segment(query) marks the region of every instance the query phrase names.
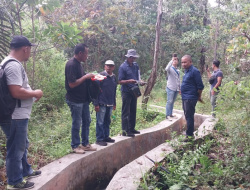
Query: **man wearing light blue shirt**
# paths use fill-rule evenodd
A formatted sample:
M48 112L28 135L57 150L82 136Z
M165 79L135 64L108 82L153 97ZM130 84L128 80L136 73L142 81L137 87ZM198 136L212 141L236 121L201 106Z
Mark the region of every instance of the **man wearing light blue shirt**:
M166 87L167 95L166 114L166 119L172 121L171 118L171 117L175 117L173 115L173 111L174 103L178 94L180 91L180 72L177 68L178 62L178 58L176 54L174 54L172 60L170 61L165 69L165 70L167 73L168 78L167 81L167 89Z

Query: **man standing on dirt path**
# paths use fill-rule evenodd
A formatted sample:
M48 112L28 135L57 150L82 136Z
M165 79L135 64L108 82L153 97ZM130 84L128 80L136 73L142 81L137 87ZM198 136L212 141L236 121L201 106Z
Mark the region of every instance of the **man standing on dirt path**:
M89 128L91 120L89 109L89 102L87 85L88 83L88 79L94 78L94 74L86 74L83 67L81 63L86 61L88 56L88 48L85 44L81 43L75 46L74 53L74 57L69 60L66 64L65 69L65 87L67 92L66 95L66 101L70 109L71 113L72 120L71 139L71 146L74 153L82 154L86 151L96 151L96 148L92 147L89 143ZM80 127L81 125L81 134L82 142L80 142Z
M197 103L197 101L203 102L201 98L202 91L204 87L199 70L197 68L192 65L192 59L190 55L184 55L181 60L182 66L185 70L182 83L181 86L182 104L184 112L185 117L187 122L186 139L187 141L191 138L193 138L194 126L194 121L195 107Z
M34 187L34 183L26 181L30 178L35 177L41 175L41 171L34 171L31 167L27 160L27 156L29 143L27 132L28 132L28 123L32 109L32 105L34 101L38 101L43 96L43 92L40 90L32 90L28 83L28 78L24 68L21 62L25 62L29 59L31 51L31 46L33 46L27 38L23 36L14 36L10 44L10 48L11 50L8 56L2 61L1 66L9 60L12 60L4 67L4 71L6 78L9 91L12 97L16 99L16 106L12 115L11 118L0 123L1 127L5 134L7 139L7 153L6 160L7 184L8 182L7 188L8 190L17 189L28 189Z
M132 88L138 86L137 82L139 81L140 85L146 84L142 81L140 81L140 72L138 64L135 61L139 56L134 49L129 49L126 55L125 55L127 58L124 63L123 62L119 68L119 74L118 81L119 79L119 84L121 84L122 102L122 135L132 137L136 136L133 134L140 134L140 132L136 130L135 131L136 120L137 98L138 97L135 97L131 91Z

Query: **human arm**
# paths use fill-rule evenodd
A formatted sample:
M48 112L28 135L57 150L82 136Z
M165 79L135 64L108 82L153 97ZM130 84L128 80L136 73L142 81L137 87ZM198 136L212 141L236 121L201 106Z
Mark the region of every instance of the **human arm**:
M95 76L94 74L90 73L88 74L87 74L76 80L74 81L76 82L69 82L69 86L70 88L74 88L78 86L84 82L86 80L91 78Z
M18 85L8 85L8 88L11 94L14 98L23 100L35 97L37 102L38 101L39 101L42 96L43 96L43 92L39 89L35 90L27 90Z
M136 80L132 79L127 79L129 80L121 80L117 83L122 85L125 84L132 84L136 83Z
M204 102L201 97L202 93L202 90L198 90L198 101L200 101L201 103L205 103Z
M100 108L98 104L96 107L95 105L95 111L98 112L99 112Z
M126 73L124 69L122 67L121 65L119 69L118 84L122 85L127 84L132 84L136 83L136 80L132 79L126 79Z
M209 68L206 69L208 78L212 77L211 76L211 74Z
M214 95L215 95L215 93L214 89L216 89L220 86L222 81L222 77L217 77L217 82L213 89L211 90L211 94Z
M172 65L173 61L173 58L168 64L165 69L166 72L170 72L169 71Z
M194 72L194 76L196 84L198 91L198 101L202 102L203 104L203 101L201 97L203 89L204 89L204 87L201 76L199 70L198 70Z

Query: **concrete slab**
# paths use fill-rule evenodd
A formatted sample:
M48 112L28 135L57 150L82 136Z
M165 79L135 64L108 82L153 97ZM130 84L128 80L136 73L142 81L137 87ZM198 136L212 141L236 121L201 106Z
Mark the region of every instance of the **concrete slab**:
M140 183L140 180L146 172L147 173L154 165L154 163L144 156L146 155L150 158L156 162L160 162L164 159L166 155L174 151L174 149L168 144L170 143L164 143L146 153L120 169L114 176L109 184L106 189L107 190L137 190ZM195 137L196 139L201 138L211 133L217 120L215 120L211 122L211 118L207 117L208 118L204 120L195 133ZM200 120L201 122L201 115L196 115L196 119Z
M42 175L31 180L31 181L35 182L34 190L85 190L83 189L90 190L101 189L107 186L109 182L117 171L124 166L154 148L165 142L166 140L171 138L171 132L176 131L178 135L183 131L183 127L185 124L185 120L182 114L177 114L177 118L172 121L165 120L153 127L147 129L141 130L141 134L137 135L134 138L119 136L113 138L117 141L113 144L109 143L107 147L95 145L98 150L95 152L88 152L85 154L69 154L41 168ZM200 125L208 116L195 116L196 126Z

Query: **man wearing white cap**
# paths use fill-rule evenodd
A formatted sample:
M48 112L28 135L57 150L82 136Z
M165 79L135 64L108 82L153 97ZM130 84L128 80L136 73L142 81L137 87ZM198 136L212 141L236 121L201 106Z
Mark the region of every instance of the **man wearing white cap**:
M111 60L107 60L105 63L105 71L101 72L100 75L106 76L106 78L100 82L101 93L99 94L98 99L94 101L95 108L96 114L96 144L100 145L101 146L107 146L107 142L112 143L116 142L114 141L116 140L109 138L110 131L109 127L111 122L110 116L111 118L112 110L116 110L116 93L117 83L115 75L113 73L115 66L114 62Z
M140 134L140 132L136 130L135 131L136 119L137 97L134 96L131 92L131 88L137 86L138 86L137 81L140 81L140 72L138 64L135 61L139 56L134 49L129 49L126 55L125 55L127 58L124 63L120 65L119 72L119 84L121 84L122 100L122 130L123 130L122 134L123 136L127 136L134 137L134 134Z

